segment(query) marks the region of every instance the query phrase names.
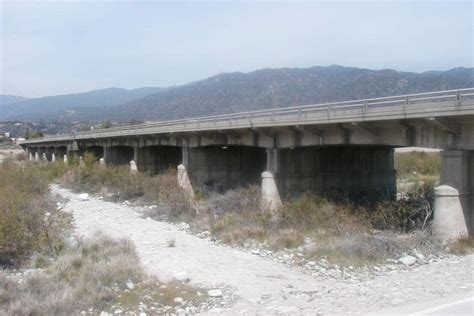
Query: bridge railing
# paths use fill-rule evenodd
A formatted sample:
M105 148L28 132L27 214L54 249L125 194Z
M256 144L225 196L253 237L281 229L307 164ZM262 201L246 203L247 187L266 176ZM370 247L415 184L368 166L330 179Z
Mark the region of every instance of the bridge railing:
M350 114L358 113L362 115L372 113L383 113L389 111L398 111L405 114L410 110L423 110L423 105L430 106L434 103L447 104L453 107L462 105L463 101L474 98L474 87L465 89L449 90L423 93L357 100L289 107L210 116L149 123L136 125L115 127L106 129L82 132L74 134L66 134L49 136L24 142L29 143L65 140L95 138L147 134L156 134L176 131L211 130L262 126L281 125L288 123L294 124L310 122L330 122L334 119L340 118Z

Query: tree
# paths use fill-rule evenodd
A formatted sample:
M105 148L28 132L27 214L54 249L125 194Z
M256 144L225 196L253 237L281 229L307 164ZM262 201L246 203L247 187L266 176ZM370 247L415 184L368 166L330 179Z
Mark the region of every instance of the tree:
M39 138L43 137L43 133L42 132L38 132L34 131L35 132L31 132L29 136L29 139Z
M101 127L106 129L111 127L112 125L112 123L108 120L106 121L104 121L101 125Z

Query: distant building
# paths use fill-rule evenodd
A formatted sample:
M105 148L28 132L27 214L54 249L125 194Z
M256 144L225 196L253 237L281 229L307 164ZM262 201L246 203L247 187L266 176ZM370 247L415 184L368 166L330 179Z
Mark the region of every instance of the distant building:
M5 132L4 134L5 138L10 138L10 132Z

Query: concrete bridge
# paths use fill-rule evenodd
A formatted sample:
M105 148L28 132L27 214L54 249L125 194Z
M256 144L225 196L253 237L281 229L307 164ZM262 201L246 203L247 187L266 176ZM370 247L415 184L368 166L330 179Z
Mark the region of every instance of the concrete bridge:
M26 151L37 159L51 160L70 154L82 155L90 151L109 164L127 164L131 161L137 165L139 171L155 174L180 165L185 168L193 187L206 187L212 190L224 191L230 188L262 181L264 194L271 203L296 192L311 191L319 194L371 201L393 198L396 193L396 180L394 166L394 148L411 146L443 149L441 182L457 190L464 211L465 227L474 231L474 199L472 193L474 189L474 88L303 106L161 122L113 128L63 135L50 136L26 141L21 144Z

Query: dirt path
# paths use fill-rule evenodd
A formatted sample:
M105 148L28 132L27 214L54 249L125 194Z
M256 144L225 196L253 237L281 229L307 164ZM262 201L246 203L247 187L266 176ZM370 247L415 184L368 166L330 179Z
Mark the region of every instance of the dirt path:
M69 200L64 209L73 213L77 235L89 236L98 230L115 237L129 237L135 244L139 255L146 269L164 280L174 277L188 277L192 282L212 288L224 285L232 287L239 298L231 309L218 310L214 312L232 315L247 315L302 314L306 315L343 313L358 314L406 304L416 301L430 300L449 295L474 291L474 256L442 260L407 271L394 271L367 281L355 282L340 281L331 279L319 280L303 273L297 268L289 268L274 261L228 247L215 245L205 239L201 239L182 230L177 225L141 218L135 208L120 204L105 202L92 197L87 201L79 200L78 195L54 185L51 191ZM176 247L169 247L168 243L170 239L175 239Z

